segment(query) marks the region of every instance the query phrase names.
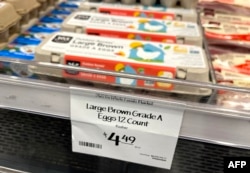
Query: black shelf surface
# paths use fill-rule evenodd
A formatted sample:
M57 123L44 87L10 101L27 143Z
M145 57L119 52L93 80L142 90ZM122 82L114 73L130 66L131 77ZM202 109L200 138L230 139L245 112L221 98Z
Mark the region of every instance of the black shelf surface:
M179 139L171 171L116 160L76 153L71 152L71 125L69 120L42 116L36 116L35 114L19 112L10 110L0 109L0 166L8 167L14 169L30 172L41 173L47 172L56 173L76 173L80 172L85 173L166 173L223 173L223 157L230 156L230 157L239 156L250 156L250 150L229 147L187 140L183 139Z

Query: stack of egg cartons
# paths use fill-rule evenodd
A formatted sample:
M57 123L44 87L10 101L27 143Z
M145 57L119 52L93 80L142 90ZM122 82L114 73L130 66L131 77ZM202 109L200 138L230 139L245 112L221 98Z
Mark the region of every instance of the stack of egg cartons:
M204 52L202 46L203 38L199 27L197 24L197 15L195 9L176 8L168 8L160 6L125 5L120 3L104 3L90 2L79 0L67 0L59 3L51 12L44 16L34 25L25 31L4 49L0 52L0 56L6 56L8 57L57 64L63 64L100 69L105 70L157 77L163 77L180 79L185 80L209 82L209 70ZM116 78L111 76L101 75L96 75L83 72L68 71L56 69L38 67L34 67L32 70L35 74L53 76L78 80L86 80L125 86L164 90L172 93L189 94L203 96L207 96L211 94L211 90L180 85L175 85L167 83L123 78ZM22 74L31 74L31 73L22 71Z
M250 0L241 1L201 0L199 2L199 7L201 10L201 19L207 39L217 80L219 84L232 86L239 87L249 88L250 84L250 22ZM238 108L247 110L250 109L248 103L250 99L250 95L243 93L228 92L224 91L219 91L217 103L229 108Z
M143 6L139 4L130 5L92 2L85 1L78 4L78 10L65 18L60 29L64 32L57 32L43 41L36 49L36 60L40 62L58 64L65 64L80 67L94 68L111 71L129 73L135 75L143 75L155 77L163 77L180 79L185 80L209 82L209 70L204 52L202 46L203 41L201 32L197 22L197 15L195 9L173 8L168 8L160 6ZM211 94L211 90L180 85L174 85L167 83L116 77L112 76L92 74L87 72L68 71L41 67L37 67L33 69L36 73L49 75L82 81L94 81L114 85L154 89L162 90L174 93L189 94L204 96ZM64 5L75 6L76 4L71 4L65 1Z
M16 75L24 77L37 77L28 69L26 65L6 62L2 59L7 58L26 60L34 60L34 56L35 48L40 42L44 38L54 31L58 31L60 29L60 25L52 23L52 24L44 22L40 19L48 9L54 8L55 4L58 3L58 0L31 0L27 1L19 0L5 0L0 2L0 15L6 17L1 17L1 22L2 30L0 33L3 36L0 42L0 53L1 73ZM51 29L48 26L46 31L46 25L52 26ZM39 31L39 26L41 26Z

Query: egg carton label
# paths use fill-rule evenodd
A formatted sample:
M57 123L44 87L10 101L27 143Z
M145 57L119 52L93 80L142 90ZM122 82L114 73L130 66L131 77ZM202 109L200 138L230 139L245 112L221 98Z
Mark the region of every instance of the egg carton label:
M143 18L137 18L121 16L103 15L104 14L92 13L78 12L73 14L64 24L63 27L76 27L80 27L84 28L85 32L89 34L113 37L117 37L130 39L160 41L158 42L179 43L184 42L185 37L197 37L197 39L201 39L201 37L197 23L174 21L169 21L153 19ZM178 40L178 37L184 37L183 40Z
M67 2L63 2L59 4L59 7L68 8L79 8L79 7L81 3L82 2L74 1L65 1Z
M61 28L61 24L59 23L37 23L37 24L31 27L28 31L36 33L41 33L39 32L48 33L52 33L60 30Z
M29 32L25 32L21 34L12 42L19 44L26 45L38 45L39 43L50 35L50 33L45 33L41 32L35 33Z
M161 7L139 6L135 6L117 5L103 5L105 6L100 6L98 10L101 13L105 13L115 15L129 16L140 17L152 18L161 19L174 20L176 16L175 15L174 13L168 12L167 11L165 7Z
M16 45L12 44L14 45L9 45L3 49L1 50L0 51L0 57L11 58L16 58L26 60L33 60L35 55L35 47L37 46L33 45Z
M162 19L173 20L179 17L180 16L176 16L176 14L189 15L194 15L195 17L195 13L194 10L179 9L162 7L145 6L137 5L132 5L114 4L103 3L101 4L102 5L98 4L99 8L98 7L98 12L102 13L106 13L114 15L128 16L141 17L154 18L158 19ZM97 6L96 3L90 3L86 2L86 5L90 6Z
M65 20L68 15L69 14L49 14L47 15L40 19L42 20L39 21L46 23L61 23Z
M51 14L62 15L68 15L77 10L73 8L66 8L60 7L56 7L55 9L51 11Z
M64 53L66 51L75 56L87 56L91 58L102 58L108 60L120 59L127 62L134 62L146 64L151 64L173 67L198 68L206 68L205 57L204 57L202 48L195 46L182 45L174 44L158 43L143 41L136 41L123 39L109 38L86 35L79 34L75 33L63 32L58 32L51 37L42 47L43 50L55 52L60 52Z
M89 36L78 34L62 32L55 35L47 42L42 46L42 50L65 54L63 63L72 66L94 68L137 75L143 75L161 77L172 78L176 78L176 67L197 68L206 68L203 55L202 49L194 46L174 45L168 44L126 40L114 39L107 39L103 37ZM173 90L173 85L168 83L139 80L103 75L100 75L82 72L70 71L64 71L63 76L67 78L85 79L116 84L143 87L158 88L166 90ZM51 62L57 61L52 58Z

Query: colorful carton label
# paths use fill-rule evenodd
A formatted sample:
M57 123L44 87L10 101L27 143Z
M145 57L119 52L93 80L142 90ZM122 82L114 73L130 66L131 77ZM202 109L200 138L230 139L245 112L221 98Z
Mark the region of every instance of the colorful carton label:
M176 16L175 15L174 13L168 12L167 11L165 7L150 7L144 6L146 7L140 6L132 6L129 8L128 6L120 5L122 6L117 8L114 4L114 6L108 5L110 6L106 5L105 6L101 6L98 8L98 12L103 13L114 15L125 16L141 17L150 18L163 19L170 20L174 20Z
M101 3L104 5L100 5L97 12L111 14L113 15L126 16L140 17L151 18L169 20L181 20L181 15L194 15L195 17L195 13L194 10L178 9L172 9L164 7L143 6L137 5L130 5L132 6L120 4L118 5L109 4ZM90 6L93 4L90 3L86 3ZM93 5L93 6L95 6L94 2Z
M113 61L101 59L95 59L86 57L66 55L65 58L65 64L70 65L75 64L73 65L79 64L79 66L84 67L95 68L112 71L137 75L141 75L152 76L167 78L175 78L176 68L172 67L162 67L151 65L142 65L137 63L127 62L122 62L114 60ZM84 72L80 72L64 71L63 76L67 78L73 78L77 79L92 80L107 83L122 85L134 86L141 87L146 87L166 89L169 90L173 88L173 85L168 83L148 81L142 80L138 80L129 78L109 76L105 75L95 74Z
M189 46L169 44L135 41L115 39L107 39L103 37L89 36L78 34L62 32L56 34L46 43L42 46L42 50L53 52L62 52L65 56L64 63L70 65L101 69L119 72L152 76L175 78L176 71L176 67L202 68L206 68L205 62L201 48L194 46ZM172 85L164 83L157 83L153 82L123 78L119 78L103 75L98 75L82 72L65 71L62 76L67 77L81 79L88 79L117 84L123 84L135 86L149 87L167 89L172 89Z
M68 25L77 26L85 28L85 32L88 34L104 36L123 38L130 39L142 40L146 40L170 43L182 43L185 39L182 37L197 37L201 38L197 23L184 22L174 21L168 21L152 19L127 17L115 16L99 14L91 13L79 12L75 12L71 17L65 24ZM179 41L177 37L181 37Z
M27 30L30 32L34 32L37 33L41 32L52 33L60 30L61 28L61 24L59 23L41 23L41 22L36 24Z
M54 7L56 8L52 10L51 13L51 14L60 15L68 15L74 12L75 11L77 10L73 8L66 8L58 7Z
M5 49L0 50L0 57L11 58L16 58L26 60L32 60L34 59L35 51L36 46L34 45L19 45L11 44L13 45L9 45L4 48Z
M22 33L12 42L15 43L23 45L36 45L41 44L39 43L50 35L50 33L39 32L35 33L29 32L26 32Z
M49 14L45 16L40 19L41 22L48 23L61 23L65 20L68 15L60 14Z
M79 8L79 7L81 3L82 2L74 1L65 1L67 2L63 2L59 4L59 7L68 8Z

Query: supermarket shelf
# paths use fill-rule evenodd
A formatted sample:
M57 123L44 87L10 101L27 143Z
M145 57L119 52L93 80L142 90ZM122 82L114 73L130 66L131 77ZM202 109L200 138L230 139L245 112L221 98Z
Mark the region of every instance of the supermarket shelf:
M245 132L250 131L250 119L249 112L226 109L210 104L191 102L173 100L154 96L146 95L139 93L138 94L126 92L97 88L90 86L82 86L77 88L79 91L83 92L110 93L123 96L144 99L154 101L159 106L163 106L167 104L173 106L185 106L186 109L180 134L181 137L184 138L224 145L242 148L250 148L250 138L248 133L242 133ZM1 90L0 97L0 104L2 108L17 110L66 119L70 119L70 95L71 85L67 84L20 78L11 76L11 77L0 75L0 86ZM230 90L240 92L250 93L248 89L241 88L227 87L211 84L197 83L186 81L181 81L169 79L163 79L148 77L151 80L159 80L163 82L182 83L186 85L216 89ZM109 72L92 69L78 68L78 70L96 73L103 73L107 74ZM147 78L146 76L132 76L129 74L115 74L113 73L109 75L118 75L124 77ZM73 67L68 67L61 65L57 66L50 65L54 68L70 69L77 70ZM50 66L47 64L38 64L41 66Z

